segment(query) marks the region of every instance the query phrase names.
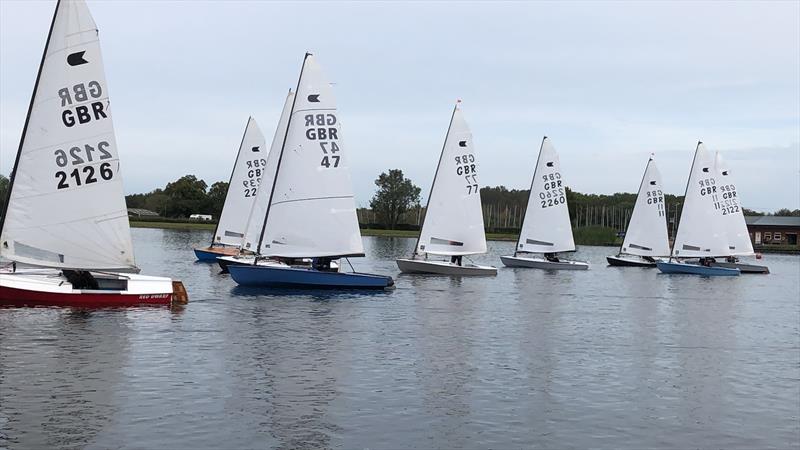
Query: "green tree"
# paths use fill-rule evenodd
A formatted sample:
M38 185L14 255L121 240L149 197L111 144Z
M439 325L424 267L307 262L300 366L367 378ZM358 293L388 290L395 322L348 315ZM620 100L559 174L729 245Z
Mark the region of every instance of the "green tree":
M742 207L742 211L745 216L763 216L766 215L762 212L760 212L746 208Z
M213 217L218 220L221 214L224 204L229 186L228 182L219 181L214 183L209 189L207 197L209 204L209 210Z
M402 170L397 169L393 169L386 173L382 173L375 181L378 190L370 202L370 206L377 215L390 229L394 229L400 219L401 215L411 209L419 206L421 189L413 184L411 180L404 177Z
M789 216L800 217L800 209L791 210L786 208L782 208L774 213L773 215L776 216Z
M163 192L169 199L167 210L168 217L187 217L192 214L209 214L209 204L206 193L207 185L205 181L197 179L195 175L186 175L175 181L167 184Z

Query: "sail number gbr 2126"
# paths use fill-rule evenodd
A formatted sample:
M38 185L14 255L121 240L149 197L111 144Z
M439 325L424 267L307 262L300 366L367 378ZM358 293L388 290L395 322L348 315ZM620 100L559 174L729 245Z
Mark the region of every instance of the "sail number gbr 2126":
M110 144L106 141L101 141L94 146L88 144L72 147L67 150L61 149L54 150L55 164L62 169L55 172L55 177L58 189L66 189L96 183L103 180L111 180L114 175L111 162L103 160L110 160L114 157L108 150Z

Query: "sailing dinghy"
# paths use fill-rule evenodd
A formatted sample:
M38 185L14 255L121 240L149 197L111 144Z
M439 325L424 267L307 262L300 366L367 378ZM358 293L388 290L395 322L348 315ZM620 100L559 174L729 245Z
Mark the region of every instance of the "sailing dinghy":
M55 306L88 307L162 305L187 301L186 292L181 282L165 278L139 275L135 263L112 118L97 29L84 0L62 0L57 3L24 126L9 187L5 213L0 218L0 256L13 262L0 272L0 304L23 306Z
M355 204L345 148L341 140L341 129L332 88L324 76L313 55L306 53L288 121L285 138L279 153L275 175L257 248L258 259L269 258L283 263L266 265L256 264L227 266L231 276L238 284L248 286L353 289L382 289L394 285L392 277L341 271L330 264L335 260L353 256L365 256L356 214ZM313 261L310 266L296 266L292 262L310 257Z
M555 255L559 252L570 252L576 249L574 242L566 197L566 185L561 174L559 158L549 139L545 136L542 142L531 185L527 207L515 252L513 256L501 256L502 263L509 267L535 268L551 270L588 270L588 263L560 258Z
M237 244L238 250L234 255L218 256L216 260L223 273L228 273L227 266L232 265L248 265L256 262L256 248L263 227L263 223L275 176L279 154L285 138L289 117L294 99L294 93L290 89L287 95L269 151L266 157L266 162L253 205L248 215L241 240ZM260 260L259 263L265 264L274 262L269 260Z
M396 261L401 272L460 276L473 275L497 275L496 267L471 264L462 265L462 256L486 253L487 249L481 205L480 190L477 178L477 161L470 131L457 102L454 109L430 192L421 231L411 258L401 258ZM450 257L450 260L429 260L429 255Z
M711 262L716 257L727 257L731 255L727 229L720 212L722 196L715 159L705 148L702 142L698 142L690 172L675 240L669 261L658 261L657 266L661 272L669 274L691 274L707 276L736 276L740 274L739 268L712 267ZM701 258L699 263L687 262L688 258Z
M249 216L254 207L257 195L260 190L260 182L264 176L269 150L266 146L265 139L254 118L249 116L230 178L222 211L213 235L211 246L193 249L199 261L215 262L217 257L227 255L231 256L237 254L241 245L244 235L245 217Z
M661 175L656 166L653 155L649 159L641 182L633 212L629 221L624 240L617 255L606 257L610 266L642 267L656 267L656 258L670 256L670 250L666 222L666 212L662 187Z
M723 217L728 237L731 256L720 262L712 261L711 265L716 267L733 268L738 268L742 274L769 274L769 267L760 265L741 263L738 257L755 255L736 187L733 181L728 168L725 164L721 154L716 152L716 164L718 171L718 180L720 184L721 196L721 208L717 210Z

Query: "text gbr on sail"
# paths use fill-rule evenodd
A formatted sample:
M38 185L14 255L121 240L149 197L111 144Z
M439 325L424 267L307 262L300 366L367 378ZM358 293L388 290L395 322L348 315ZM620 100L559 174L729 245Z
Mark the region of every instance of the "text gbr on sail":
M79 83L71 87L66 87L59 89L58 96L61 100L61 108L70 106L74 103L80 103L88 101L92 99L98 99L102 97L102 88L99 82L90 80L87 84ZM104 111L104 104L100 101L94 101L88 105L79 105L72 108L65 109L62 113L62 120L65 126L72 127L77 123L82 124L108 117Z

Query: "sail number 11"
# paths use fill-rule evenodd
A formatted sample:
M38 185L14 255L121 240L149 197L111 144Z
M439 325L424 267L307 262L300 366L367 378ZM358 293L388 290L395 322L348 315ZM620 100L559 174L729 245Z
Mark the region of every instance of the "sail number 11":
M96 147L87 144L82 147L76 146L66 151L58 148L54 153L56 166L61 167L85 165L81 167L76 167L72 170L60 170L55 172L55 177L58 189L66 189L71 187L92 184L102 180L111 180L114 175L110 162L101 162L97 168L89 164L99 162L104 160L113 159L113 155L108 151L110 144L106 141L100 141Z

